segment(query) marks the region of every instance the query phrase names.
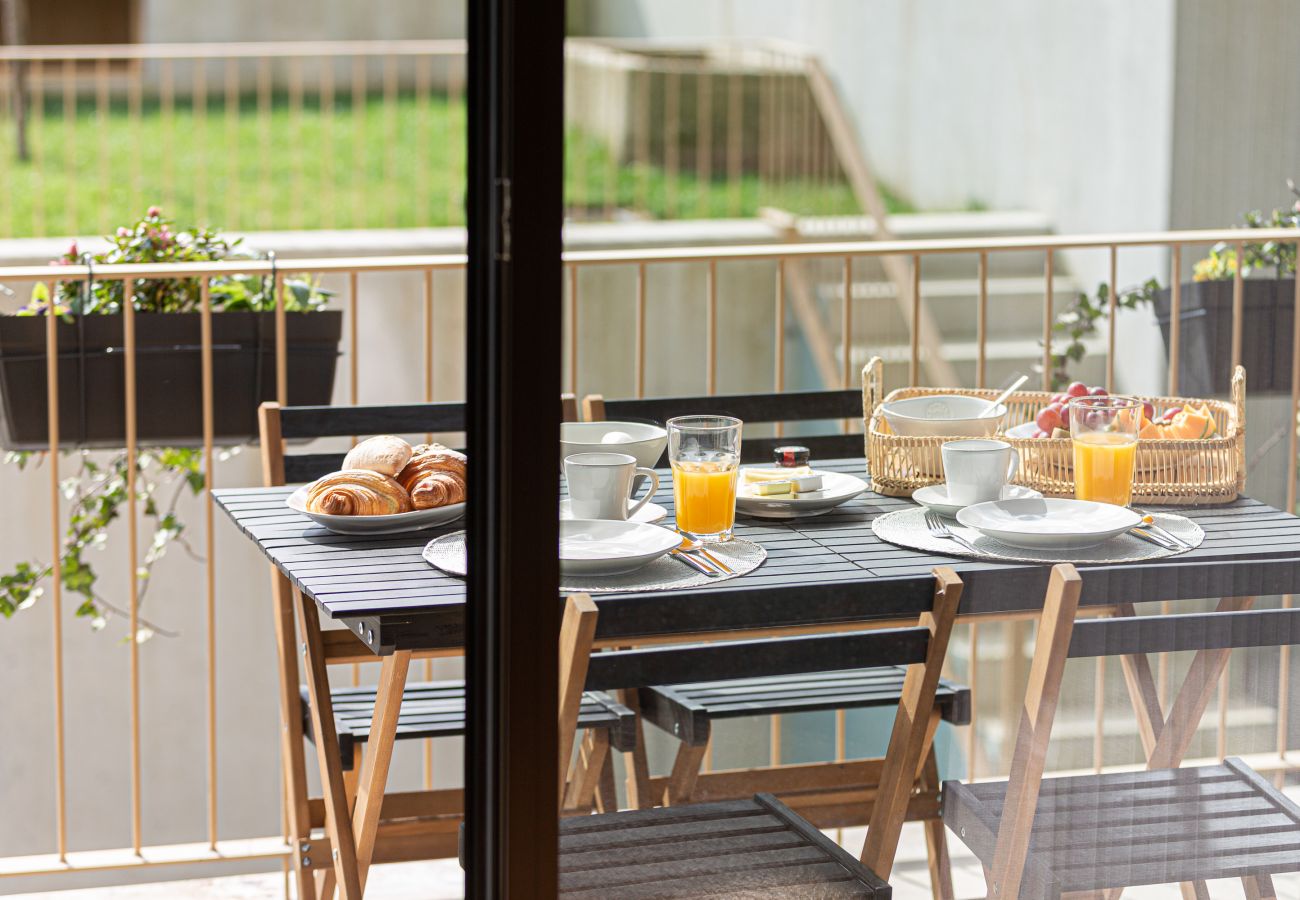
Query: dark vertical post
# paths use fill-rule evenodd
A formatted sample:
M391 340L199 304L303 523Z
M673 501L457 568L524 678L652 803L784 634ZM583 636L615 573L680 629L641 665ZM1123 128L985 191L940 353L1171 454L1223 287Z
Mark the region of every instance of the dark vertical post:
M559 626L556 489L561 367L561 271L564 3L557 0L474 0L468 4L468 431L469 465L467 651L466 843L467 897L494 900L555 897L558 814L557 773L558 641Z

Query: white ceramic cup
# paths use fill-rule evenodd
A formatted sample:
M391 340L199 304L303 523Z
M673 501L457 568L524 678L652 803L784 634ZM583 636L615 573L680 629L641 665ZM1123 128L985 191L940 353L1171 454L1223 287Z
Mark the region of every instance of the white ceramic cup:
M975 439L945 442L941 449L946 482L947 498L954 504L968 505L1000 499L1004 487L1012 481L1018 469L1019 461L1018 453L1010 444L1003 441Z
M637 467L636 458L628 454L607 452L585 452L567 456L563 461L573 519L594 519L627 520L649 502L659 488L659 478L653 469ZM634 490L634 483L639 476L649 479L650 488L642 499L630 507L628 503Z

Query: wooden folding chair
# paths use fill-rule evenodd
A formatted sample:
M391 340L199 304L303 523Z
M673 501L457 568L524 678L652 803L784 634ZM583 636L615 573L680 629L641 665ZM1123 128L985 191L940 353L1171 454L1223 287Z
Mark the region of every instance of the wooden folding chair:
M380 659L349 630L322 630L317 607L271 566L280 676L282 751L289 836L294 846L295 875L300 897L330 897L338 884L346 898L360 897L369 863L454 856L463 807L461 790L383 794L394 741L463 735L465 722L463 681L406 683L412 658L460 654L460 650L419 653L401 650ZM308 481L340 467L343 453L285 454L285 440L384 433L456 433L464 430L464 404L455 403L357 407L282 407L270 402L260 408L263 480L267 487ZM636 736L634 713L605 695L581 693L572 728L593 732L592 744L627 752ZM377 686L330 689L327 674L329 665L380 661L381 673ZM314 743L324 794L323 801L308 796L303 738ZM568 802L574 812L611 802L608 791L596 803L597 786L585 781ZM307 684L299 687L295 614L307 663ZM591 648L570 643L561 651L586 658ZM567 419L577 416L573 397L563 397L562 408ZM358 768L354 759L360 746L368 747Z
M1240 877L1247 897L1274 897L1271 874L1300 871L1300 808L1236 757L1212 766L1177 769L1229 652L1234 647L1278 646L1300 642L1300 610L1241 611L1075 621L1082 581L1072 565L1058 565L1053 569L1038 633L1008 781L943 785L943 819L984 864L990 898L1056 898L1066 894L1116 898L1124 887L1181 882L1184 896L1208 897L1205 880ZM1148 700L1156 704L1144 726L1155 742L1146 771L1043 779L1048 743L1067 658L1120 655L1139 672L1147 672L1145 652L1198 651L1166 719L1153 692Z
M672 778L664 785L652 778L639 786L649 802L675 803L747 798L761 785L821 829L865 824L870 816L882 760L862 759L737 770L701 772L715 721L736 718L777 717L790 713L894 707L899 703L905 678L902 668L853 669L849 660L838 670L786 675L651 686L624 702L638 707L642 717L680 740ZM596 394L583 398L584 417L590 420L647 420L662 423L673 416L697 413L730 415L742 419L747 426L789 422L831 421L862 418L864 401L858 389L774 394L607 400ZM932 886L936 899L953 896L944 830L939 815L939 779L932 738L941 720L960 727L970 722L970 691L966 687L943 680L938 685L934 721L924 743L924 764L918 773L919 797L911 806L911 818L925 822ZM774 447L792 443L808 446L816 459L862 456L862 435L839 433L753 438L747 434L741 446L744 462L771 462ZM637 759L628 768L630 774L645 770ZM642 743L632 754L644 754Z
M936 722L935 698L962 587L952 569L936 568L933 606L914 627L872 631L600 652L590 658L584 678L588 692L640 688L681 679L744 678L760 675L793 676L843 667L846 660L859 667L907 666L887 755L874 765L877 793L870 807L868 835L860 860L855 860L772 794L566 819L561 824L560 859L562 897L685 897L723 895L775 897L889 896L888 880L903 823L920 800L915 787ZM561 735L571 734L580 674L571 668L561 675ZM666 784L666 793L684 798L686 772L677 768ZM586 596L569 599L570 610L583 611L594 631L595 607ZM761 772L740 780L752 790L763 783Z

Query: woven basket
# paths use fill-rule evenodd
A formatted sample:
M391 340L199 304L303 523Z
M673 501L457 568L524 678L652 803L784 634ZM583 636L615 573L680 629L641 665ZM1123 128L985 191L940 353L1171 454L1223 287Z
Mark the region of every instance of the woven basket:
M1231 502L1245 487L1245 370L1239 366L1232 377L1230 402L1172 397L1143 397L1154 405L1157 418L1169 407L1205 403L1214 418L1218 433L1209 439L1140 441L1137 449L1133 503L1184 505ZM884 396L882 359L872 358L862 370L867 460L873 491L890 496L910 496L915 490L944 481L941 448L945 442L959 437L908 437L892 434L881 410L882 403L921 396L947 394L995 399L998 391L937 388L902 388ZM1017 438L998 435L1015 447L1021 457L1016 482L1051 496L1073 496L1073 447L1069 438ZM1052 392L1022 391L1011 394L1002 430L1033 421L1039 409L1051 402Z

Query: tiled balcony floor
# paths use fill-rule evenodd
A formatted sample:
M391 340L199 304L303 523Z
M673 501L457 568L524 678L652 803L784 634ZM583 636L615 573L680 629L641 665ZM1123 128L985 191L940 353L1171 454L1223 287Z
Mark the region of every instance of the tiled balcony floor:
M101 888L53 893L14 895L25 900L174 900L284 900L284 881L280 872L189 881ZM380 900L450 900L462 897L462 873L455 859L376 866L368 878L366 896ZM897 863L891 880L896 900L927 900L931 897L922 831L918 825L905 826ZM971 898L984 897L984 882L979 864L958 840L950 839L956 897ZM1161 887L1125 890L1124 897L1136 900L1180 897L1177 887ZM1300 876L1290 875L1274 879L1278 897L1300 900ZM1212 898L1243 898L1240 882L1210 882L1209 887ZM864 828L845 829L841 839L844 846L856 855L865 837Z

